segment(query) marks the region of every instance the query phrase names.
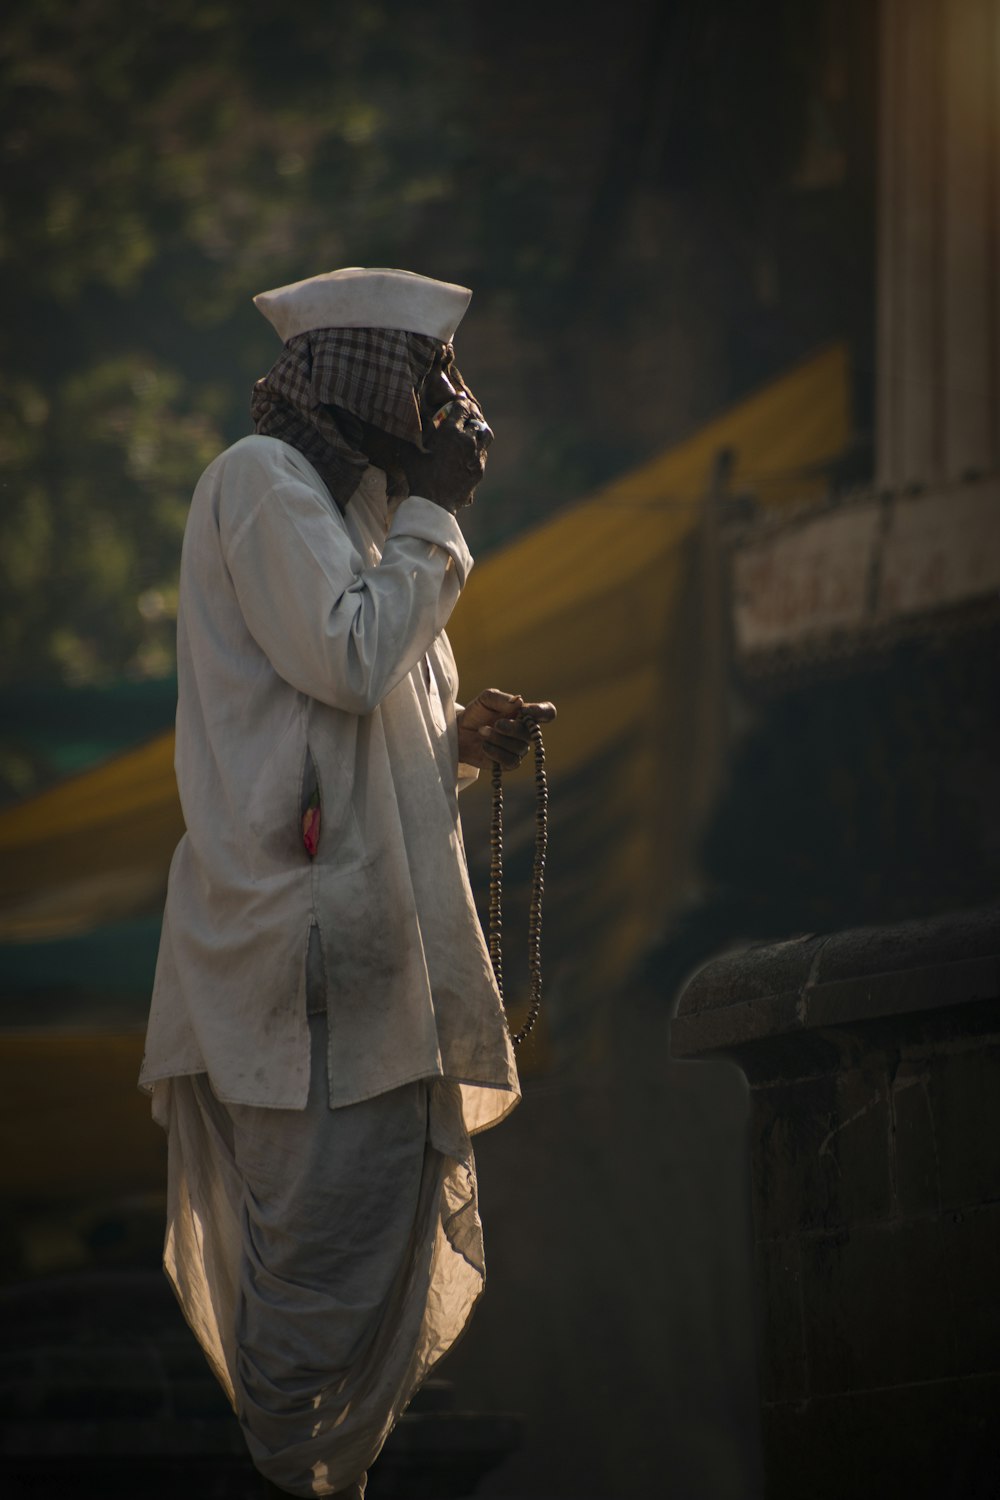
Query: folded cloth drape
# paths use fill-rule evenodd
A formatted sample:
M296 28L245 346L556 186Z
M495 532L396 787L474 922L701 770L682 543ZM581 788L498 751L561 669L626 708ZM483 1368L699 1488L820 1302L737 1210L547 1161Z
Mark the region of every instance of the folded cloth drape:
M430 1369L459 1336L484 1285L484 1263L472 1147L464 1125L459 1087L442 1079L419 1080L350 1106L328 1108L325 1015L310 1015L313 1069L306 1110L280 1110L219 1103L203 1073L156 1084L153 1113L168 1132L169 1148L168 1211L165 1264L183 1310L238 1415L255 1465L274 1485L295 1495L363 1494L365 1475L399 1416Z
M368 466L359 419L419 448L423 447L418 392L443 344L425 335L380 328L322 328L297 335L288 342L269 372L254 384L251 399L251 416L255 432L287 441L307 457L321 475L341 509L345 509Z

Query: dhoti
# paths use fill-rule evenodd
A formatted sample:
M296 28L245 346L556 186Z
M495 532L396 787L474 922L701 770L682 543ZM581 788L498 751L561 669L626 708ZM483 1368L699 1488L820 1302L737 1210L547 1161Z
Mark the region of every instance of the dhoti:
M484 1264L473 1155L457 1085L438 1079L420 1080L358 1104L331 1110L327 1103L325 1015L311 1015L312 1076L307 1107L300 1112L221 1104L202 1073L156 1084L153 1115L167 1131L169 1156L165 1268L188 1320L239 1417L256 1468L279 1487L304 1497L364 1486L365 1472L428 1371L461 1334L484 1284Z

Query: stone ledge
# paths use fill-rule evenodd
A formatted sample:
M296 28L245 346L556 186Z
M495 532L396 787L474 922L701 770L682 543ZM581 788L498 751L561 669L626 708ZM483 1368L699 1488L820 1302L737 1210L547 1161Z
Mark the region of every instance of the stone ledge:
M833 1060L838 1050L828 1034L837 1029L910 1014L926 1014L985 1002L991 1011L1000 994L1000 906L885 927L856 929L825 936L810 935L780 943L749 948L711 960L683 988L671 1029L671 1054L681 1060L729 1054L742 1062L746 1051L778 1042L796 1044L816 1067Z
M847 1497L905 1497L909 1500L984 1499L995 1496L1000 1453L996 1414L1000 1393L1000 1375L932 1381L791 1402L767 1403L762 1406L763 1439L770 1458L767 1475L767 1500L843 1500Z

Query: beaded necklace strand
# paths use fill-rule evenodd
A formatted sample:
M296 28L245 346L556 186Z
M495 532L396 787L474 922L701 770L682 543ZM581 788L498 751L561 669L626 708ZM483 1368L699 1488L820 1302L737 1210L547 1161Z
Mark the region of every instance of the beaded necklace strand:
M513 1046L518 1047L533 1029L541 1008L542 981L540 950L545 861L548 838L548 791L543 740L540 724L525 714L523 722L527 725L535 752L536 819L535 845L529 905L528 957L530 984L528 1015L518 1031L510 1033ZM488 950L501 1000L504 1001L502 946L502 899L503 807L502 768L495 761L492 767L492 796L490 841Z

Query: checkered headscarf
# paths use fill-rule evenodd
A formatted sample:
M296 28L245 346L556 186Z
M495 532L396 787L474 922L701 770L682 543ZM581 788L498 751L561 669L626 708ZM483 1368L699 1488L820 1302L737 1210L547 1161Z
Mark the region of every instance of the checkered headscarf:
M417 392L442 347L440 340L399 330L364 328L327 328L301 334L289 340L273 368L252 388L251 413L255 431L282 439L298 449L318 470L342 509L353 494L369 462L361 449L362 431L353 416L423 449Z

